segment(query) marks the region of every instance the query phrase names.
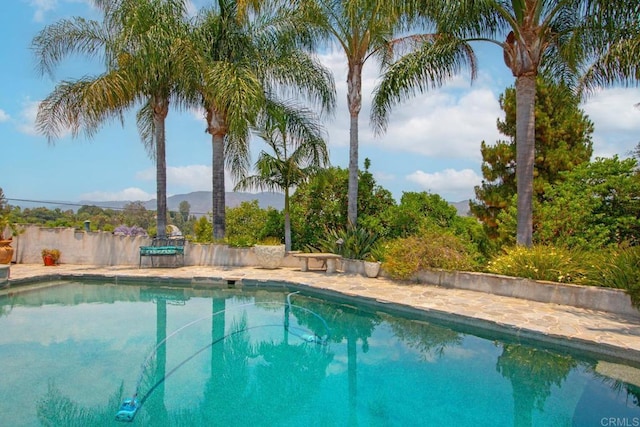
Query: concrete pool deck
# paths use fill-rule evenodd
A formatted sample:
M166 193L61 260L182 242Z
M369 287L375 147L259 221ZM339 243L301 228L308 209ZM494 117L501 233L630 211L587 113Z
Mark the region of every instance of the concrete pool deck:
M10 270L10 287L0 290L0 295L17 291L16 285L27 282L61 278L65 279L100 276L109 279L136 279L151 278L169 282L173 280L190 280L195 283L210 281L275 281L310 288L318 292L356 298L375 305L381 305L408 312L425 312L427 316L454 321L458 324L485 329L519 338L532 339L548 343L555 346L563 346L640 364L640 319L601 311L590 310L564 305L544 303L468 290L446 288L430 285L399 282L381 278L372 279L357 275L339 274L326 274L320 271L303 272L294 268L281 268L270 270L254 267L215 267L193 266L174 268L139 268L135 266L97 266L64 264L48 268L38 264L13 264Z

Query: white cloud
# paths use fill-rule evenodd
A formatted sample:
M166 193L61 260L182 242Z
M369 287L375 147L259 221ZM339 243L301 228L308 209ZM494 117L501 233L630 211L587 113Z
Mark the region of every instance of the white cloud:
M594 156L601 157L609 157L617 154L624 158L640 141L640 110L634 106L640 101L640 88L611 88L600 90L586 100L582 107L594 123L595 127L593 136L594 144Z
M35 127L35 123L40 102L38 101L32 101L27 98L22 104L22 110L20 113L20 117L17 126L18 130L22 133L33 136L40 136Z
M147 201L155 198L155 194L150 194L138 188L131 187L118 192L106 192L98 191L86 193L80 195L80 200L103 201Z
M53 11L57 9L59 5L59 0L22 0L27 2L34 10L33 19L36 22L44 22L46 13ZM63 0L63 2L68 3L77 3L84 4L91 8L94 8L94 4L93 0Z
M399 150L431 157L480 159L479 145L481 141L493 142L500 137L495 125L496 119L502 115L498 101L490 90L479 88L460 96L445 89L428 93L400 106L392 115L385 138L381 139L380 144L394 150Z
M212 170L211 166L199 165L178 166L167 166L167 187L173 189L180 189L178 190L167 191L173 193L188 191L211 191L212 187ZM150 168L136 173L136 178L145 181L155 182L156 178L156 172L155 168ZM225 170L225 185L226 191L232 191L234 186L231 175Z
M198 165L189 165L191 166L177 167L167 167L167 178L171 185L176 185L185 186L196 190L211 189L211 183L212 169L210 166Z
M58 4L57 0L29 0L29 5L35 9L33 17L33 20L37 22L43 22L45 13L55 9Z
M4 110L0 109L0 123L3 122L9 121L10 119L10 117Z
M374 170L373 175L377 182L383 184L386 182L390 182L395 181L396 177L394 174L385 172L383 171L375 171Z
M192 17L196 16L198 12L198 8L192 1L188 0L187 0L186 4L187 14Z
M591 119L598 123L598 130L603 132L614 131L640 131L640 110L634 106L640 101L640 88L633 89L623 88L612 88L598 91L596 94L586 100L583 107Z
M198 120L203 122L203 126L205 126L206 120L206 112L204 108L200 107L190 107L188 111L194 119Z
M35 125L39 107L41 101L33 101L27 98L22 103L22 110L20 111L19 118L17 121L17 128L19 132L32 136L44 136L37 130ZM71 135L71 128L63 128L58 135L58 138L64 138Z
M480 184L482 179L480 175L470 169L459 170L449 169L433 173L427 173L420 170L414 172L406 177L407 180L416 183L426 191L438 194L447 200L461 200L473 198L473 187Z
M359 118L359 136L360 146L372 144L393 150L435 157L480 159L479 145L482 140L493 142L499 138L495 123L497 118L504 115L499 106L498 99L488 87L491 83L490 77L482 75L482 86L476 85L469 91L470 84L467 76L463 75L454 76L443 88L429 91L409 98L404 102L394 106L389 117L389 125L386 133L378 137L371 130L369 119L372 94L379 79L379 66L372 60L364 65L362 85L362 107ZM319 57L322 63L331 69L336 79L337 101L336 114L329 127L329 144L336 146L349 146L349 116L346 99L346 59L341 51L334 50Z

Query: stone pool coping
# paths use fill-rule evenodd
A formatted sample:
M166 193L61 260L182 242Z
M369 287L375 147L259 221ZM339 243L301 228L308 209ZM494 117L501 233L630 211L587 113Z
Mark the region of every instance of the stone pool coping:
M640 318L566 305L540 302L464 289L453 289L433 285L398 282L383 278L372 279L356 275L341 274L329 275L315 271L302 272L298 269L280 268L271 270L254 267L217 267L191 266L168 269L158 268L139 268L135 266L97 266L64 264L52 267L45 267L38 264L16 264L11 266L9 287L1 290L0 295L15 292L22 286L49 280L91 278L126 282L142 280L168 284L174 281L201 286L218 286L222 285L253 286L268 282L279 282L313 292L358 301L374 308L383 307L398 312L419 314L469 327L506 335L515 339L534 340L551 346L577 350L640 366Z

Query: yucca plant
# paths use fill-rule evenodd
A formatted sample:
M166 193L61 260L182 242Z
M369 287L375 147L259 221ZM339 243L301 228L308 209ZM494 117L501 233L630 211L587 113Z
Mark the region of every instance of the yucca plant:
M324 238L319 241L318 249L323 252L329 252L338 254L349 259L364 260L371 256L379 237L377 234L362 228L347 226L345 229L328 230Z

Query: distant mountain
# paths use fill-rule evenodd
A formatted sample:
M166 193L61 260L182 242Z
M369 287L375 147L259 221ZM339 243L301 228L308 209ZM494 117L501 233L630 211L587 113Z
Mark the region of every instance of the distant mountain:
M242 192L226 192L225 201L227 207L236 207L245 201L257 200L260 207L264 209L270 207L280 211L284 208L284 194L275 192L250 193ZM190 213L199 217L212 211L212 193L208 191L198 191L185 194L174 195L167 198L167 205L169 210L174 211L178 211L179 205L182 201L187 201L190 205ZM47 206L51 209L59 208L63 210L70 209L77 210L79 206L86 205L98 206L104 208L120 209L133 201L96 201L82 200L76 204L61 202L55 206ZM470 199L457 202L449 202L451 206L455 207L459 216L471 216L469 206ZM146 209L152 210L156 210L156 199L143 202ZM33 207L26 203L19 203L15 205L25 208L31 208L43 205L41 203L33 202Z
M470 210L469 206L470 200L462 200L464 201L454 202L449 202L450 205L456 208L457 211L459 216L471 216Z
M226 192L225 197L226 207L236 207L245 201L250 201L257 200L260 207L264 209L268 207L272 207L278 210L282 210L284 206L284 194L273 192L252 193L238 192ZM199 217L212 211L212 192L208 191L199 191L186 194L174 195L167 198L167 206L170 211L178 211L179 205L182 201L187 201L190 206L190 213ZM91 205L106 208L122 208L133 201L108 201L100 202L83 200L78 203L81 205ZM156 198L142 203L146 209L153 210L157 209Z

